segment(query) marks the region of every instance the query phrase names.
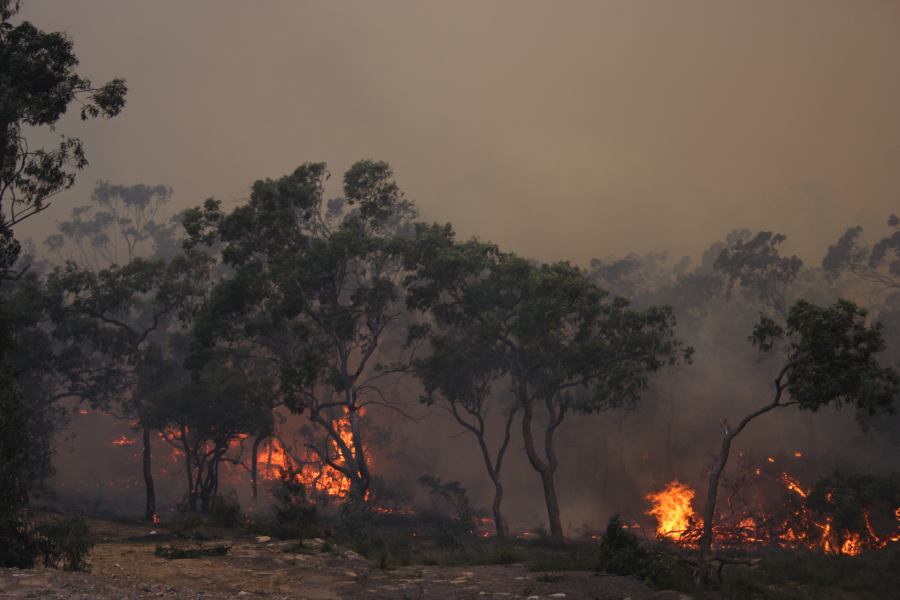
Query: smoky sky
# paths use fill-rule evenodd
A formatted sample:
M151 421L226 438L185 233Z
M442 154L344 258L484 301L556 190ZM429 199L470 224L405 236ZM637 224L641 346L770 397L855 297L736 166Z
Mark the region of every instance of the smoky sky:
M418 203L426 220L452 221L461 233L495 241L505 248L545 260L568 259L583 265L589 258L661 250L694 255L733 228L771 229L789 234L790 249L817 263L828 245L849 225L879 226L900 200L900 4L893 1L521 2L504 1L398 2L26 0L20 15L46 30L64 30L73 37L83 73L98 82L117 76L127 78L130 90L125 112L114 120L82 124L70 114L57 130L84 138L91 163L74 189L56 198L54 207L19 230L40 238L74 206L86 202L95 180L172 185L179 208L195 205L211 195L233 204L246 196L253 179L283 175L304 161L327 161L337 185L344 169L361 157L390 161L406 194Z

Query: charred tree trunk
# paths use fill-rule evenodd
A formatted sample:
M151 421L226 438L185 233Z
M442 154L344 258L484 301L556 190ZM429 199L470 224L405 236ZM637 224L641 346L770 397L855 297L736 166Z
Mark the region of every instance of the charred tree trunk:
M151 430L148 425L143 425L142 432L142 439L143 447L142 456L143 476L145 484L146 494L145 519L153 524L157 519L155 489L152 472Z

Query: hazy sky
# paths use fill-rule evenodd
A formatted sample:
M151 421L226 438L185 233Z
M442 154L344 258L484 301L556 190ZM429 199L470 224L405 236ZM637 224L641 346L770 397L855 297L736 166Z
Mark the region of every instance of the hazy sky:
M77 187L19 233L33 234L87 199L95 180L172 185L180 207L194 205L211 195L230 202L245 196L253 179L280 176L304 161L328 161L335 181L355 159L374 158L391 162L401 185L429 220L452 221L464 235L477 235L533 257L586 262L590 257L669 249L675 254L695 254L734 227L767 228L788 233L794 250L815 261L847 225L861 223L874 228L892 211L900 211L900 2L893 0L574 2L409 1L395 2L25 0L21 16L48 30L64 30L74 38L83 73L99 82L122 75L130 87L125 113L111 121L82 124L67 118L58 131L83 136L91 163Z

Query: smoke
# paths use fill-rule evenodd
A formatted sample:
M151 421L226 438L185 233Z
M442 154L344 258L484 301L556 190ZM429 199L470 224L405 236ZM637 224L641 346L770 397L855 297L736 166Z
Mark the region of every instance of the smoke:
M357 158L389 160L400 184L429 220L452 222L463 237L474 235L521 254L545 261L565 259L587 266L590 259L665 251L694 257L737 226L787 233L788 249L813 265L847 226L861 224L872 230L892 211L900 190L900 6L892 2L852 3L822 0L786 3L656 2L455 2L438 5L415 2L120 2L27 0L20 15L47 30L63 29L72 36L86 75L101 80L122 75L131 89L124 114L111 121L84 126L71 114L57 129L84 138L91 165L43 216L28 221L17 234L42 239L75 207L86 203L95 181L162 183L174 187L173 211L193 206L214 195L233 207L255 179L281 176L303 161L328 160L335 178ZM614 512L638 516L644 492L673 476L697 486L718 442L720 418L736 419L768 398L772 369L746 343L755 310L717 305L713 317L679 332L698 349L694 364L656 377L639 411L573 417L566 425L559 479L564 518L570 528L597 524ZM384 475L409 482L425 472L464 483L478 506L487 506L491 491L474 444L447 417L436 413L419 422L379 416L404 446L383 453ZM815 416L814 431L797 415L778 415L754 425L739 441L740 451L777 454L801 450L822 472L853 453L861 465L883 452L851 426L852 414L829 412ZM518 527L530 527L546 519L537 481L515 436L504 475L507 514Z
M48 29L63 29L73 37L86 74L100 80L117 74L127 78L131 90L125 112L113 121L83 127L73 114L58 130L84 136L92 165L74 190L58 198L49 218L32 220L37 231L87 197L95 180L173 185L181 207L196 205L211 194L229 202L245 196L252 180L287 173L302 161L327 160L337 175L360 157L387 160L394 166L402 186L430 219L453 222L462 231L543 260L568 259L585 265L589 258L668 249L677 256L700 253L709 238L739 227L784 231L803 258L818 256L849 222L872 226L889 213L900 189L896 166L900 153L899 7L893 2L847 3L836 0L783 3L657 2L457 2L425 7L415 2L122 3L97 0L74 3L28 0L21 15Z

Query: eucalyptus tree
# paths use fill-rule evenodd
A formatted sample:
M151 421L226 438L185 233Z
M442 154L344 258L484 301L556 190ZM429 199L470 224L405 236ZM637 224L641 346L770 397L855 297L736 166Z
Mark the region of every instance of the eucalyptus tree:
M244 348L246 353L279 368L279 393L290 410L303 414L327 435L326 445L310 444L321 459L349 479L351 496L360 501L366 497L371 477L361 413L368 405L397 406L397 400L388 396L380 384L398 369L378 367L386 336L403 317L403 266L399 256L399 241L416 211L404 198L387 163L366 160L355 163L343 176L343 197L325 200L326 165L322 163L306 163L287 176L254 182L249 201L226 215L213 199L186 214L184 222L193 244L221 242L223 262L234 271L217 285L197 322L195 350L191 365L198 367L216 347ZM336 422L340 419L349 421L350 439L344 439Z
M788 294L790 286L797 278L803 266L801 259L794 255L785 257L782 253L782 245L786 240L786 236L768 231L761 231L752 236L740 236L721 250L714 262L714 269L725 277L727 282L726 287L729 296L737 286L747 294L773 311L782 318L787 314L789 302Z
M647 386L650 374L691 354L673 334L674 318L670 309L661 306L635 311L623 298L613 297L596 287L582 270L567 263L537 264L478 241L457 242L451 226L419 226L417 238L406 254L410 270L408 304L412 309L428 312L439 326L451 329L463 326L478 329L480 351L495 354L494 364L500 365L508 378L509 388L522 413L522 431L526 455L542 484L552 539L562 540L563 534L555 476L559 463L554 445L556 432L568 415L592 413L609 408L634 406ZM541 441L537 441L534 431L537 419L542 419Z
M27 218L46 209L51 198L74 184L77 173L88 165L83 143L77 138L63 136L56 147L35 147L26 136L41 127L52 129L73 102L79 102L81 119L116 116L124 106L127 88L123 79L116 78L98 87L75 71L79 61L75 54L72 40L61 32L45 32L26 20L14 25L11 21L18 11L20 2L16 0L0 0L0 276L7 276L19 253L20 246L13 236L13 228Z
M12 23L20 5L20 0L0 0L0 287L10 278L21 275L23 270L14 267L21 251L21 244L14 237L14 226L45 209L54 195L74 184L77 173L88 164L80 139L63 137L56 147L36 147L27 135L40 128L52 129L73 101L81 101L81 119L116 116L123 108L127 89L123 79L115 79L98 88L75 71L78 62L71 39L58 32L45 32L28 22ZM30 454L21 452L35 443L50 443L28 433L29 410L14 362L22 354L13 347L21 340L6 312L5 302L0 299L0 327L3 331L0 346L0 398L3 404L0 422L0 438L17 449L14 456L4 454L0 463L0 481L6 493L0 503L0 527L5 544L0 557L0 566L30 566L34 553L19 513L26 502L31 477L36 471Z
M492 510L497 538L505 538L508 534L508 527L502 513L503 487L501 477L503 461L510 442L512 428L519 406L494 389L496 384L502 381L505 371L501 355L492 351L491 340L483 340L480 329L461 324L443 327L437 332L431 332L429 328L418 328L412 332L412 339L426 334L430 342L430 354L413 362L413 370L423 384L425 391L422 401L430 406L435 405L446 409L464 430L475 437L487 473L494 487ZM488 432L493 411L502 417L502 433L494 451L490 448Z
M68 381L68 393L91 402L96 407L123 418L135 419L143 436L142 468L146 491L145 517L151 521L156 514L155 487L153 482L151 441L153 421L146 399L154 387L154 368L164 357L164 338L190 318L196 304L204 297L208 260L200 253L188 252L169 261L137 258L123 266L114 266L98 272L82 269L71 263L56 269L48 277L49 314L53 321L53 336L63 349L56 358Z
M148 392L149 418L167 441L183 453L187 486L188 509L195 512L199 508L204 512L209 511L215 502L220 482L219 471L222 464L226 462L243 467L242 459L232 451L245 437L257 435L260 431L271 431L273 415L267 401L272 396L271 381L253 370L253 364L235 357L223 356L209 362L199 373L191 374L183 370L178 358L184 357L183 352L175 350L169 360L161 360L157 364L154 390ZM177 347L180 336L173 336Z
M830 306L820 307L801 300L791 306L784 324L762 315L749 340L764 354L778 356L771 399L733 425L726 419L721 420L723 435L718 456L709 476L700 549L701 562L706 564L713 541L716 502L720 478L728 460L734 439L755 419L774 410L794 406L802 410L814 412L827 406L848 404L871 413L882 411L893 412L894 401L900 388L900 378L894 370L880 365L876 357L885 347L881 324L867 325L866 312L847 300L840 300Z

